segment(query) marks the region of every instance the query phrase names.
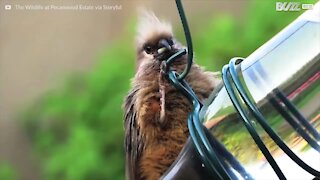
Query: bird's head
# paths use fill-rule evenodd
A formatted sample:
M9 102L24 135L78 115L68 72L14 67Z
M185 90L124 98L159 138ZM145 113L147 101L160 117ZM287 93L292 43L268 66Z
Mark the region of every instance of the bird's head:
M144 61L149 61L149 63L159 64L164 60L168 59L172 55L182 48L181 44L175 40L173 34L171 25L167 22L159 20L153 13L148 12L144 12L139 18L137 32L137 36L136 40L137 46L138 64L144 63L148 63Z

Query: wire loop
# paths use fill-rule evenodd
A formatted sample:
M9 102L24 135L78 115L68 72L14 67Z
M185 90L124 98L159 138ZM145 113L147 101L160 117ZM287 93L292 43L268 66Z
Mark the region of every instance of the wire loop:
M170 57L165 62L165 69L164 73L172 85L182 93L192 102L193 108L188 117L188 126L190 135L204 165L209 171L212 177L219 179L238 179L234 173L230 170L230 166L237 171L245 179L253 179L249 173L247 173L240 163L236 159L224 146L212 137L205 134L204 127L201 122L199 117L199 113L202 105L193 90L184 79L189 72L193 62L193 50L190 32L183 8L180 0L176 0L176 4L184 31L188 49L181 49ZM277 145L297 164L306 171L315 176L320 176L320 172L312 168L298 157L282 140L279 136L268 124L265 118L254 103L250 99L239 78L236 67L242 62L243 58L236 57L230 60L229 65L225 65L222 70L222 79L226 90L231 100L249 133L277 175L281 180L286 178L266 146L255 129L250 120L247 113L244 109L244 104L248 108L258 122ZM290 101L288 101L284 95L276 89L275 92L276 96L284 102L290 112L298 119L299 123L295 122L275 99L269 98L270 102L284 118L297 132L301 136L308 142L311 147L320 152L320 146L316 143L320 136L316 129L302 116ZM170 70L170 66L179 58L188 53L188 57L187 65L183 72L179 75L175 70ZM303 130L303 127L313 135L314 139ZM212 141L214 141L215 147L213 149Z

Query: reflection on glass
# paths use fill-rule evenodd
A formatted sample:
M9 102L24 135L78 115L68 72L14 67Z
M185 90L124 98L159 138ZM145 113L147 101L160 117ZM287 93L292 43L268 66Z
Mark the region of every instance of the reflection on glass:
M295 154L301 159L313 168L320 172L320 155L318 147L320 143L319 135L320 129L320 43L320 22L302 21L298 21L288 28L271 42L269 47L263 47L245 60L239 68L238 75L251 99L256 105L269 124L272 128ZM224 87L223 86L216 96L211 98L210 103L203 108L202 113L204 124L210 131L214 137L218 139L241 163L250 174L255 178L278 178L262 154L243 124L241 119L232 104ZM249 110L245 109L259 134L287 178L297 178L301 177L306 178L313 177L296 164L281 150L255 120ZM311 146L313 141L316 146Z

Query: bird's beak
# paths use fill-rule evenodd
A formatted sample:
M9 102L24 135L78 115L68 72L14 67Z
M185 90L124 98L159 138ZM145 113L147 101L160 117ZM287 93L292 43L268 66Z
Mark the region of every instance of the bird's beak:
M162 54L164 52L168 50L171 50L172 49L170 45L166 39L161 39L158 44L158 47L160 47L157 51L158 54Z

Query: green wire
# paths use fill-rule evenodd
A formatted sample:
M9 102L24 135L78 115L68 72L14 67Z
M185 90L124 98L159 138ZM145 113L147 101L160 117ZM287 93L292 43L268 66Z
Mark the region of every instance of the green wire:
M229 79L228 77L229 69L229 65L224 65L222 71L222 79L224 83L227 92L235 108L240 115L243 122L248 131L260 150L263 154L277 175L281 180L285 180L286 178L270 152L260 137L252 124L250 119L241 104L239 99L235 93L232 87L232 83Z
M242 99L249 108L251 112L259 123L268 134L279 147L297 164L305 170L313 175L317 177L320 176L320 172L314 169L303 161L285 144L281 139L277 133L273 131L273 130L267 123L267 121L261 113L258 108L250 99L245 89L242 85L238 76L236 68L236 64L241 62L244 59L240 58L232 58L229 64L229 70L231 77L231 78L235 84L236 89L239 93Z
M186 77L190 70L191 66L193 62L193 51L192 40L188 25L187 21L183 8L183 6L180 0L176 0L176 4L183 27L187 44L188 54L187 60L188 60L187 66L184 70L180 76L179 74L178 80L180 81L184 79Z

